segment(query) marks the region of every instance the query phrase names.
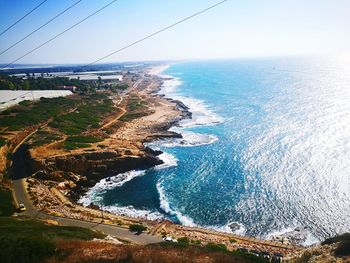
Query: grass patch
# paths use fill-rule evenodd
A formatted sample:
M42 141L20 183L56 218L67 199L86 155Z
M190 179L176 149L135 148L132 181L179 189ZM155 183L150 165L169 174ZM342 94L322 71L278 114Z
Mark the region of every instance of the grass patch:
M105 115L115 110L112 100L109 99L106 94L96 94L84 98L84 102L83 105L79 106L76 111L63 115L57 117L49 126L56 128L62 132L68 135L78 135L83 132L89 129L94 128L98 128L100 123Z
M0 119L1 127L8 127L8 131L15 131L20 130L27 126L36 125L49 119L57 117L60 114L75 106L79 103L79 100L76 100L63 97L56 98L43 98L39 101L30 103L27 106L21 105L14 106L2 112Z
M0 138L0 147L5 146L7 142L8 141L3 138Z
M42 236L51 239L59 238L70 239L77 239L90 240L94 238L103 238L105 235L92 231L93 230L78 227L66 226L61 226L47 225L38 221L30 220L18 220L14 218L9 218L5 217L0 219L0 237L6 236L10 232L11 236L19 238L25 236Z
M132 98L129 100L128 107L129 111L134 111L141 110L146 109L144 108L148 105L146 101L134 98Z
M148 247L160 247L164 251L171 251L171 249L176 249L176 254L181 253L185 251L190 251L192 255L194 253L201 255L205 255L210 257L216 255L217 255L217 261L212 262L229 262L262 263L266 263L270 261L262 258L245 252L237 251L232 252L226 249L226 247L224 244L220 244L210 243L204 247L197 245L187 244L183 243L167 242L160 242L162 243L148 245ZM173 260L169 262L174 262Z
M102 238L105 236L92 230L76 227L70 227L46 225L47 224L32 220L20 220L8 217L0 218L0 248L1 262L41 262L45 259L55 254L55 246L54 239L60 238L61 239L75 239L90 240L94 238Z
M337 247L334 252L335 256L340 257L346 256L350 256L350 233L345 233L341 235L335 237L329 238L322 242L322 245L329 244L339 243Z
M222 244L208 243L205 247L207 250L221 252L227 252L227 248L226 245Z
M86 148L91 147L91 144L85 143L80 143L65 141L63 145L64 149L68 150L72 150L82 148Z
M0 217L12 215L16 210L13 200L12 192L9 190L7 190L0 188Z
M103 138L91 136L74 136L67 138L66 141L78 143L95 143L103 141Z
M350 240L346 240L348 241L344 241L340 243L337 247L334 252L335 256L340 257L346 257L350 256Z
M32 137L29 142L31 146L37 147L54 142L61 139L62 137L58 134L56 133L43 130L39 130L39 131L35 133Z
M129 113L125 114L118 119L121 121L126 122L139 118L149 115L148 114L143 112L139 112L137 113Z
M64 148L67 150L71 150L81 148L87 148L91 146L91 143L95 143L103 141L103 138L91 136L71 136L66 139L64 143Z
M345 233L341 235L340 235L330 238L327 239L322 242L322 245L331 244L341 242L350 241L350 233Z

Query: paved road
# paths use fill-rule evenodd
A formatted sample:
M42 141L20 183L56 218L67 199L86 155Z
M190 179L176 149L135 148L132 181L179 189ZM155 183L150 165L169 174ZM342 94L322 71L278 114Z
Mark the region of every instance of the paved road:
M75 226L97 230L101 231L106 234L118 238L138 244L143 244L157 243L162 241L160 237L144 233L139 235L137 235L124 228L118 227L117 226L91 222L75 219L54 216L50 215L37 211L29 199L25 188L24 179L19 179L17 180L13 180L13 192L15 200L19 204L21 203L25 205L27 209L23 214L34 218L43 219L49 219L57 221L60 225L69 226Z

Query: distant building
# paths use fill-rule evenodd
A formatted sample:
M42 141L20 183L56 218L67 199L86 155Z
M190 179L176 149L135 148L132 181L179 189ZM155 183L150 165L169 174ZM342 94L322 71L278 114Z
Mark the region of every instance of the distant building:
M75 86L57 86L56 88L60 90L70 90L72 92L77 92L75 91L79 88Z

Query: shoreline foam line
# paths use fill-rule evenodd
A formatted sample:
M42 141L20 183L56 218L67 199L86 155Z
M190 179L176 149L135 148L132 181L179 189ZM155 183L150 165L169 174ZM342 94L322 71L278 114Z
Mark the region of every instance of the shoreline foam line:
M157 94L167 98L177 100L185 104L189 109L192 114L192 119L185 119L179 122L179 127L170 127L170 130L181 134L183 138L176 138L156 140L144 145L154 149L177 147L192 147L211 144L220 139L214 135L197 133L185 129L200 126L206 126L215 125L224 121L219 116L208 108L203 101L193 98L188 98L177 93L177 87L182 84L181 80L161 73L171 65L162 65L153 68L148 73L164 78L167 78L161 86ZM114 205L108 206L104 206L104 209L113 213L127 215L132 217L141 218L152 220L167 219L166 214L175 216L180 223L185 226L195 227L199 227L192 219L178 211L171 208L170 204L166 198L164 190L158 181L156 186L160 199L160 209L164 211L164 215L156 211L136 209L132 206L120 206ZM96 203L101 203L103 196L108 190L120 187L125 183L145 174L147 170L135 170L120 174L107 179L103 179L85 193L78 202L87 207L91 202ZM163 169L177 165L177 158L173 155L163 151L158 157L165 163L151 168L156 170ZM234 233L231 231L222 231L224 226L200 226L206 228L216 230L223 232Z

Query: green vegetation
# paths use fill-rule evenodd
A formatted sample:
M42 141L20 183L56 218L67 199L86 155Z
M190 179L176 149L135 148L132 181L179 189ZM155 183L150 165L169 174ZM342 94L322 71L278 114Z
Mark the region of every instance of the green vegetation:
M208 243L205 247L206 249L211 251L226 252L227 250L227 249L226 245L222 244Z
M78 79L71 79L64 77L44 78L45 74L44 76L35 78L28 75L26 79L18 78L14 76L9 76L1 73L0 78L0 90L15 90L13 89L20 90L52 90L57 89L58 86L75 86L82 90L87 90L90 83L86 81L82 81Z
M345 233L341 235L340 235L330 238L327 239L322 242L322 245L337 243L339 242L350 241L350 233Z
M140 112L136 113L127 113L120 117L119 120L125 122L127 122L135 119L140 118L144 116L147 116L148 114L143 112Z
M55 246L52 240L42 237L37 237L37 236L17 238L11 235L5 236L0 236L0 247L1 259L3 263L12 262L16 262L21 263L32 262L34 263L39 262L43 262L44 259L54 255L55 251Z
M270 261L262 258L245 252L237 251L229 251L224 244L220 244L210 243L203 247L201 246L182 243L168 242L162 242L162 243L147 245L153 247L160 247L164 250L168 250L169 248L173 248L178 249L175 253L181 253L184 251L191 251L191 253L205 254L209 256L210 255L219 255L218 261L213 262L233 262L266 263ZM227 260L223 260L224 257Z
M12 192L9 190L4 189L0 188L0 201L1 199L0 206L0 217L9 216L13 214L16 210L16 208L13 201Z
M190 241L188 237L180 237L182 238L178 238L177 241L180 243L184 243L189 244L189 240Z
M48 120L48 119L57 117L60 114L76 106L81 100L77 100L63 97L56 98L41 98L40 101L32 103L30 106L18 105L1 112L0 119L1 127L8 127L8 130L13 131L19 130L27 126L37 125L38 124Z
M129 227L129 231L133 232L137 232L138 234L142 233L142 232L147 230L147 227L144 226L140 224L131 224Z
M66 139L64 143L64 148L67 150L71 150L79 148L86 148L91 146L91 143L94 143L103 141L103 138L96 137L90 136L71 136Z
M2 147L2 146L6 145L7 141L3 138L0 138L0 147Z
M68 135L77 135L91 128L98 128L100 122L105 115L111 112L115 109L113 105L112 100L108 99L107 94L96 94L84 98L83 104L75 111L64 115L58 116L50 125L50 126L58 129L64 133Z
M127 107L128 108L128 112L119 118L120 121L126 122L148 115L147 111L146 113L147 107L147 102L143 100L136 96L133 96L129 98L129 99Z
M130 99L128 103L128 107L129 111L133 111L145 109L146 106L148 105L146 101L142 100L141 100L137 97L134 97L130 98Z
M70 227L46 225L47 224L32 220L20 220L8 217L0 218L0 248L1 262L41 262L45 259L55 254L55 244L54 240L58 238L65 239L75 239L90 240L94 238L102 238L105 236L92 230L76 227Z
M191 240L191 244L198 245L202 244L201 243L201 240Z
M234 239L230 238L229 241L231 243L235 243L238 242Z
M111 91L116 92L118 90L124 90L128 89L128 84L124 83L126 84L117 84L113 85L110 87Z
M43 130L38 130L32 137L29 142L31 143L29 144L36 147L51 143L55 141L60 140L62 137L58 134L51 132Z
M337 247L334 252L335 256L340 257L346 256L350 256L350 233L346 233L332 238L327 239L321 243L323 244L321 245L329 244L338 243Z
M346 240L348 241L344 241L340 243L337 247L334 252L335 256L340 257L345 257L350 256L350 240Z

